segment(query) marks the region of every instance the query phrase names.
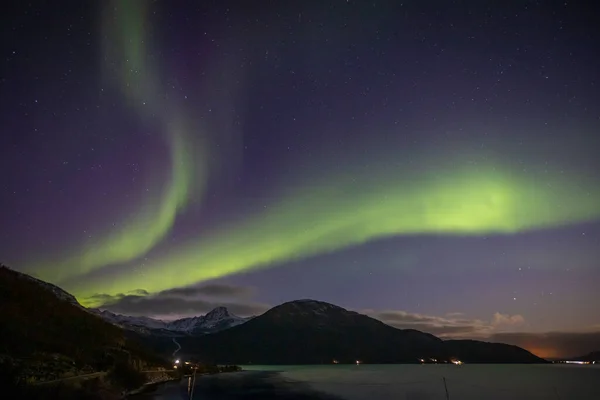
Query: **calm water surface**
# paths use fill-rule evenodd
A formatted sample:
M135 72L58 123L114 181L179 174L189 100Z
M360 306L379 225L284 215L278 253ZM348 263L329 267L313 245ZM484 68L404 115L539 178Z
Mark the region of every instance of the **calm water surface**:
M600 366L553 365L331 365L312 366L243 366L245 371L198 377L194 393L194 400L317 400L446 400L446 389L450 400L530 400L600 400ZM180 400L186 398L187 382L168 384L151 393L136 397L140 400Z
M244 366L244 370L259 370L280 371L281 379L291 382L301 382L318 391L338 396L346 400L403 399L445 399L447 387L449 399L511 399L600 400L600 366L557 365L361 365L327 365L319 366Z

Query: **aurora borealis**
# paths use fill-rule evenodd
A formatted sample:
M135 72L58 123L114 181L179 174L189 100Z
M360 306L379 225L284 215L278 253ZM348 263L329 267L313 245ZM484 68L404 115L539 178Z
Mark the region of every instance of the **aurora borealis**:
M316 298L359 310L387 311L430 324L436 334L494 335L507 332L588 331L600 328L600 314L591 305L600 301L594 282L600 282L600 194L598 60L593 51L598 40L588 32L592 19L577 5L514 4L495 9L470 0L460 7L441 6L432 11L425 5L344 1L244 6L231 2L204 4L114 0L53 10L45 4L14 6L4 27L11 40L2 50L2 183L6 205L0 211L3 226L0 261L67 289L85 305L109 307L127 294L144 293L140 300L180 287L222 284L256 288L250 303L268 305L298 298ZM232 304L243 300L231 298L216 301ZM173 309L173 316L190 311Z

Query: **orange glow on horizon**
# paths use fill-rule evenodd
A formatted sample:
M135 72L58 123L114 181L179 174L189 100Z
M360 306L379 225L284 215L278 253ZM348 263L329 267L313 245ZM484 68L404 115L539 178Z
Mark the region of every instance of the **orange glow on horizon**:
M556 349L531 346L523 346L526 350L539 357L544 358L559 358L562 356Z

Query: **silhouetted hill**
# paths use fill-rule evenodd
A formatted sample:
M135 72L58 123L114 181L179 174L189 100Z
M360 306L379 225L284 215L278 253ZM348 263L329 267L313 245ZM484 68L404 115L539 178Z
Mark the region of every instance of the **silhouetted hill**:
M500 343L494 343L472 340L447 340L444 343L450 356L466 363L492 363L496 364L513 363L543 363L547 362L524 349L517 346Z
M591 362L596 361L597 363L600 362L600 351L595 351L586 355L578 357L577 357L573 360L582 361L587 361Z
M55 379L66 373L74 374L106 370L118 362L125 362L137 368L145 368L164 364L164 360L151 353L130 335L126 335L123 329L119 328L88 312L72 296L55 286L2 266L0 270L0 320L4 321L0 326L0 359L13 363L20 370L32 379Z
M179 339L184 352L195 355L204 361L221 363L286 364L308 364L331 363L335 360L341 363L353 363L359 361L366 363L417 363L421 359L433 358L439 361L448 361L457 354L462 354L472 362L544 362L525 350L512 346L471 341L457 341L445 342L433 335L410 329L396 329L370 317L327 303L311 300L300 300L282 304L243 324L221 332L194 338L189 337Z
M358 360L365 362L413 362L422 356L443 357L443 342L433 336L414 331L400 331L372 318L323 302L302 300L282 304L243 324L218 333L203 336L199 338L183 338L180 342L185 352L199 354L203 360L221 363L290 364L308 364L331 363L334 359L343 363L354 362Z
M328 303L311 300L299 300L282 304L249 321L220 332L197 337L189 336L178 338L184 353L195 355L202 361L223 364L308 364L331 363L335 360L341 363L417 363L421 359L436 359L441 362L457 358L465 362L516 363L545 362L523 349L510 345L464 340L443 341L433 335L410 329L397 329L372 318ZM148 350L148 346L171 354L176 347L171 338L149 336L142 339L137 333L126 330L107 322L79 305L73 297L59 288L2 266L0 270L0 319L11 322L0 325L0 359L18 363L20 370L26 369L26 375L41 379L55 379L66 372L72 374L105 370L118 363L125 362L138 368L146 368L163 364L163 360Z

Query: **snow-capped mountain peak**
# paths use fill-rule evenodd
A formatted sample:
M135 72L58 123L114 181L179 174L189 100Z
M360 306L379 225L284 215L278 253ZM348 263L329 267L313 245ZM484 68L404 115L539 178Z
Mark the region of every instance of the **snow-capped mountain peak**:
M250 318L243 318L230 313L226 307L217 307L203 317L202 323L195 329L196 333L198 330L213 331L217 331L229 328L240 324L246 322Z
M118 325L122 327L138 331L142 329L170 331L174 333L197 334L211 333L223 330L243 323L252 318L243 318L230 313L226 307L217 307L205 315L193 317L184 318L169 322L147 317L143 317L127 316L113 313L107 310L94 310L95 313L111 323Z
M167 329L179 332L191 332L195 327L203 322L205 316L198 316L192 317L184 318L169 322L166 325L166 330Z
M161 320L140 316L141 317L132 316L128 316L117 314L107 310L103 310L93 309L92 311L106 320L116 325L127 328L135 327L139 327L151 329L166 329L167 323Z
M227 308L222 306L221 306L214 309L205 315L204 318L206 320L220 320L226 318L237 317L235 316L230 314Z

